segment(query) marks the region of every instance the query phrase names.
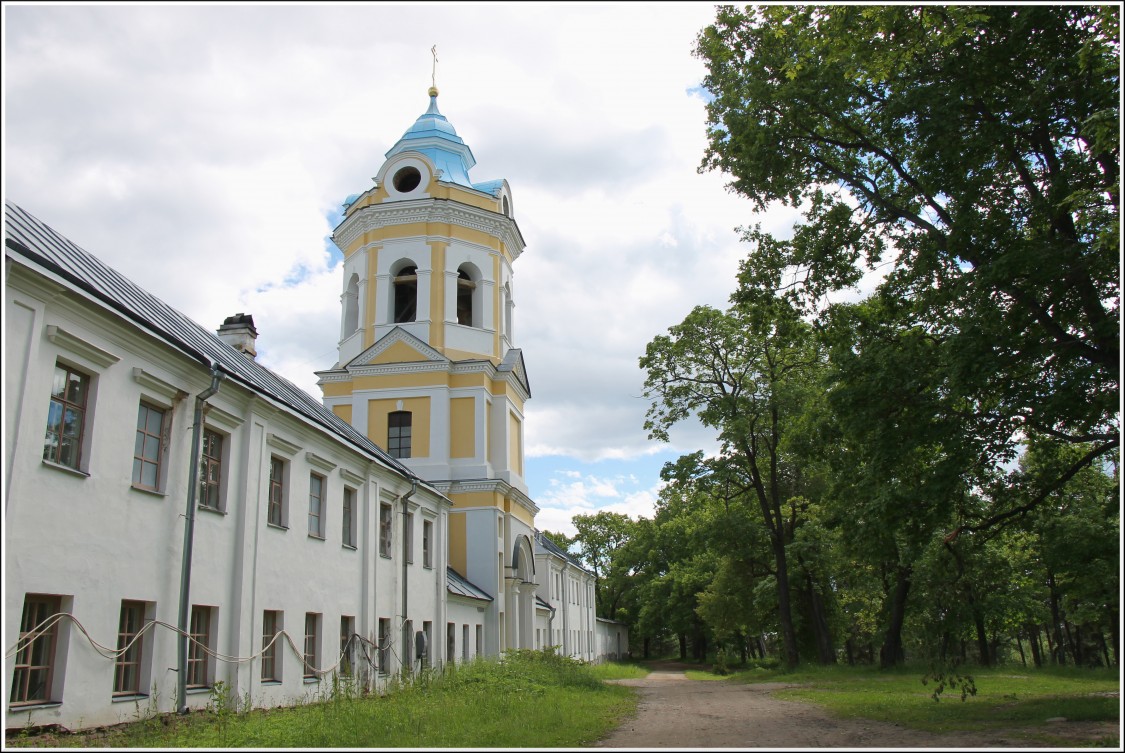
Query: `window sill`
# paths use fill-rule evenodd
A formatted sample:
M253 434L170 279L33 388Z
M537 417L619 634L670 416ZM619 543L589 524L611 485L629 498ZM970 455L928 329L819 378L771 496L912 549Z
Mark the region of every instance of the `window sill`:
M270 522L267 522L267 527L272 528L283 531L287 531L290 529L286 526Z
M144 494L163 498L168 496L166 492L156 489L148 488L136 485L131 483L130 488L133 490Z
M212 686L195 686L193 687L188 687L185 691L186 695L196 695L208 693L212 691Z
M308 685L312 684L316 684L320 682L319 678L314 676L310 677L307 676L303 678L304 684Z
M150 697L146 694L132 693L111 696L111 702L114 703L132 702L146 700Z
M84 478L89 478L90 474L82 470L54 462L43 459L42 461L42 465L62 472Z
M357 546L353 544L343 543L341 548L347 549L353 551L357 551Z
M380 555L381 558L388 559L388 560L392 559L391 555L384 553L381 552Z
M33 702L15 703L10 703L9 708L9 712L21 712L42 709L62 707L62 701L31 701Z
M196 506L199 511L204 511L208 513L217 515L221 516L225 516L228 514L226 510L207 506L201 504Z
M316 534L310 532L308 535L308 538L321 541L325 541L326 540L324 536Z
M261 680L260 685L264 687L269 686L279 686L283 685L283 682L279 680L274 680Z

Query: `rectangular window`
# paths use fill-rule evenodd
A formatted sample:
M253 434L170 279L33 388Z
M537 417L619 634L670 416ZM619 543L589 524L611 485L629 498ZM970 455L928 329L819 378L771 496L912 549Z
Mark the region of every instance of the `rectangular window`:
M395 458L405 459L411 457L412 413L404 411L395 411L388 414L388 453Z
M413 535L414 525L414 513L407 513L405 520L404 542L405 550L405 558L407 563L413 563L414 559L413 553L414 547L414 540Z
M90 382L90 376L56 363L54 374L43 455L44 460L78 470L81 464Z
M351 676L353 672L353 663L352 659L353 651L353 645L352 638L354 631L354 616L341 616L340 625L340 656L339 671L341 675Z
M310 476L309 506L308 529L309 535L319 538L324 538L323 505L325 486L325 478L313 472Z
M319 665L319 638L318 631L320 615L316 613L306 613L304 647L304 679L315 679L317 675L316 671Z
M390 504L381 504L380 509L380 540L379 551L381 556L387 557L391 557L392 537L392 508Z
M342 525L342 543L347 546L351 547L355 547L356 543L355 537L356 525L356 490L345 486L343 494Z
M120 613L113 693L117 695L136 695L142 692L141 679L144 637L141 631L144 625L145 604L137 601L122 601Z
M280 682L281 678L279 658L282 639L277 637L281 630L281 612L272 610L265 610L263 614L261 678L262 682Z
M207 651L211 649L211 638L212 608L207 606L193 606L190 618L188 664L186 686L194 688L211 687L210 657Z
M413 630L412 621L408 620L404 622L402 630L402 665L403 669L413 671L414 661L417 655L416 639Z
M456 624L451 622L447 624L447 640L446 655L447 661L452 662L456 656Z
M462 649L461 654L463 662L469 660L469 625L465 623L462 627Z
M199 506L215 510L222 510L221 494L223 441L223 435L209 429L204 429L202 440L202 452L200 474L200 491Z
M164 452L164 436L167 411L142 402L139 407L137 422L132 478L132 484L137 487L154 490L159 489L161 478L161 465Z
M390 656L391 650L390 641L390 620L386 618L380 618L378 621L378 671L383 674L388 674L390 670Z
M423 536L422 540L423 554L423 566L429 568L433 568L433 548L432 544L433 532L433 522L424 519L423 524Z
M59 631L59 620L50 619L61 612L61 601L59 597L34 594L26 594L13 675L10 703L16 705L51 701L53 674L56 657L57 638Z
M475 641L476 655L479 656L483 654L483 626L479 624L475 626Z
M271 457L270 469L268 509L267 521L270 525L285 527L285 482L286 462L276 457Z
M425 637L424 644L424 653L422 659L422 663L423 667L428 667L432 666L431 658L435 650L433 642L433 636L432 623L429 621L424 621L422 631Z

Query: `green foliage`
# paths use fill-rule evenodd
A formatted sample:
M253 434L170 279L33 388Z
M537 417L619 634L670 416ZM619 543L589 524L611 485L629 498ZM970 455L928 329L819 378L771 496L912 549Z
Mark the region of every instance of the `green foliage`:
M962 674L957 666L947 667L934 666L927 674L922 677L921 681L924 686L932 682L935 686L931 696L935 702L940 701L940 697L946 689L955 690L960 689L960 696L963 703L968 697L977 695L977 688L973 676L968 674Z

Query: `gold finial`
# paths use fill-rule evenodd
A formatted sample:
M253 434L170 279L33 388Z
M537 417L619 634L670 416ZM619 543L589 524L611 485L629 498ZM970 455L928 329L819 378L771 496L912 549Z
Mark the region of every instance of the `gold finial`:
M438 90L436 86L436 66L438 62L438 59L436 55L436 44L430 49L433 57L432 84L428 92L429 96L434 97L438 96Z

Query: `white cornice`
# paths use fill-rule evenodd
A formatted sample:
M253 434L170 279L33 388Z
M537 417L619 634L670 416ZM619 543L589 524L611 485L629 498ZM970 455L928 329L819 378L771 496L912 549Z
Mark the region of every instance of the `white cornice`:
M346 248L365 233L390 226L415 223L445 223L478 231L499 238L514 260L524 251L524 243L517 225L511 217L451 200L430 199L426 199L370 205L357 210L346 218L333 234L333 240L341 249Z
M434 487L447 496L452 494L482 492L497 492L511 499L534 515L538 513L539 509L529 496L510 484L500 479L473 479L469 480L435 481L430 482Z

